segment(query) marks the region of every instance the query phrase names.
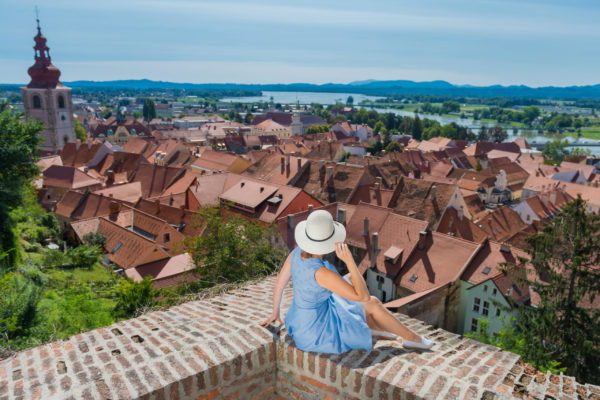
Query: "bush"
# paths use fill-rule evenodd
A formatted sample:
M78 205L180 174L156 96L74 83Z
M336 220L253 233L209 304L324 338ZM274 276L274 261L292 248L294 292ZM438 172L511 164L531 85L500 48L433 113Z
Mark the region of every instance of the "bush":
M47 249L44 254L43 263L45 267L62 267L68 264L69 260L67 256L63 251L56 249Z
M0 335L4 338L12 339L19 336L26 335L34 324L37 314L37 306L40 299L41 291L38 287L20 273L9 272L0 278Z
M131 280L123 280L115 289L117 303L113 311L114 318L130 318L142 313L146 309L157 305L156 297L159 291L153 288L153 283L150 276L146 276L141 282L135 282Z
M106 237L104 234L98 233L92 233L92 232L83 236L83 240L89 245L94 245L102 247L105 245L106 241Z
M99 262L102 256L102 250L97 246L80 245L80 246L68 250L67 255L71 261L74 266L80 268L85 268L90 269L95 263Z

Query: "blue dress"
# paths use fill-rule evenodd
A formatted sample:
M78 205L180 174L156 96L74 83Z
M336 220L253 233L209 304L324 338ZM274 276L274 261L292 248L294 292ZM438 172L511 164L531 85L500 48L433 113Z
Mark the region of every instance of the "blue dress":
M360 348L370 350L372 346L372 339L371 332L366 322L364 306L362 303L345 299L322 287L316 282L314 275L317 269L324 266L337 273L335 267L327 261L316 258L302 260L300 247L298 247L292 251L291 266L291 274L293 282L293 301L285 317L285 325L289 334L294 340L296 346L301 350L325 353L342 353L352 349Z

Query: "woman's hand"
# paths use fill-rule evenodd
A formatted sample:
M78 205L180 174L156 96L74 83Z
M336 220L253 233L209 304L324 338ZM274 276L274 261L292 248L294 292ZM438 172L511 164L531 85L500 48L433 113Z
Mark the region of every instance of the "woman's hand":
M261 326L265 327L276 321L277 321L282 325L280 326L284 326L284 323L281 319L279 313L273 313L270 317L260 323Z
M342 242L336 242L335 244L335 248L336 256L341 260L347 265L353 262L353 257L347 244L346 244Z

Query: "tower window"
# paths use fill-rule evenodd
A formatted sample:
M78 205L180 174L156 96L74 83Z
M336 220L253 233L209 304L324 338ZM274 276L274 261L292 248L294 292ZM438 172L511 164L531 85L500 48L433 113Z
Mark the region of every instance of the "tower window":
M63 115L61 115L61 121L65 121L66 119L67 118Z
M58 108L65 108L65 101L63 96L61 95L59 96L58 97Z
M32 99L33 101L33 108L40 109L41 107L41 99L39 95L34 95Z

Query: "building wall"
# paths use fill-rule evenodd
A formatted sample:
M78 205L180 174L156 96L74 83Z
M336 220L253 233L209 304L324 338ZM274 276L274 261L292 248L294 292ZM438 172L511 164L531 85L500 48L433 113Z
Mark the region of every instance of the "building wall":
M76 138L75 134L73 118L73 110L71 96L71 89L65 86L61 86L53 89L21 87L25 111L26 116L42 122L46 129L41 133L45 140L41 145L43 150L55 152L63 147L66 142L74 142ZM34 95L39 96L41 101L41 108L34 108ZM64 107L59 109L59 98L61 95L64 100Z
M376 270L369 268L366 272L366 281L369 292L371 295L376 297L384 303L396 299L395 294L395 286L392 280L385 275ZM383 296L385 291L385 297Z
M512 209L519 214L524 223L529 224L530 224L534 221L539 221L540 219L539 217L526 202L522 202L517 205L517 206Z
M498 306L508 307L509 305L507 301L492 280L474 286L466 281L464 286L471 285L470 287L465 287L464 293L465 295L463 305L464 318L462 322L462 330L458 333L467 333L472 332L471 327L473 319L484 318L489 319L488 334L497 333L502 329L503 322L499 317L503 317L505 321L509 321L511 316L516 316L516 311L507 312ZM474 311L474 299L480 299L479 307L479 311ZM484 301L489 305L487 315L484 314ZM500 309L500 315L495 314ZM494 289L497 289L494 295Z

